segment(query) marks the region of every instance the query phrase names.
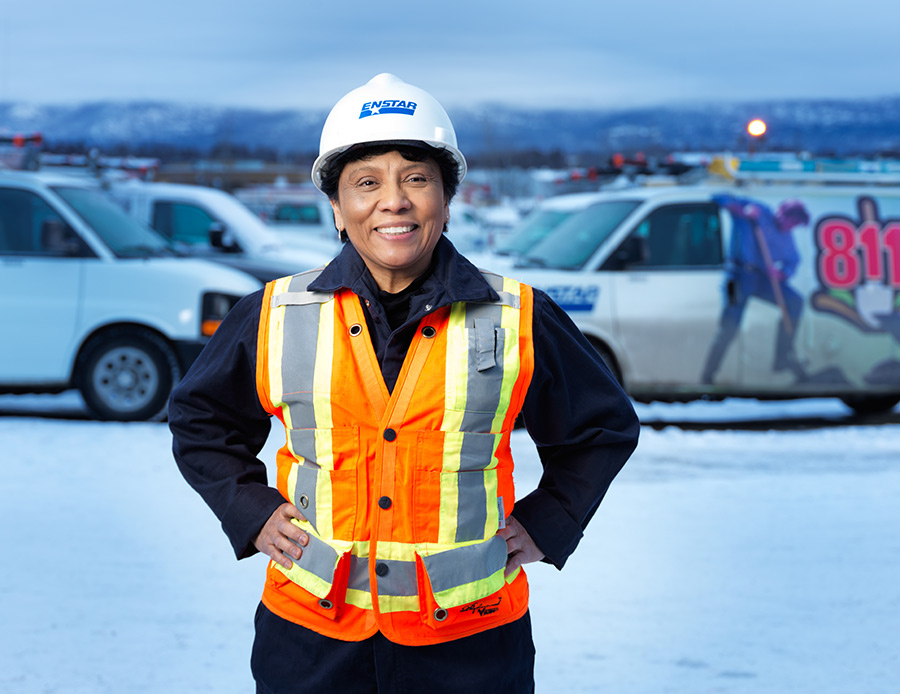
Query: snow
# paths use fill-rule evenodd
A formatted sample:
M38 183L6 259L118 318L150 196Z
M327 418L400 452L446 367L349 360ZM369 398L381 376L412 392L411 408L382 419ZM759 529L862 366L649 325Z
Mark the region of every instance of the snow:
M545 564L529 566L537 659L537 691L648 694L702 692L789 694L893 691L900 674L900 427L893 416L876 425L856 424L837 401L818 400L775 403L731 400L720 403L637 406L645 425L638 450L613 485L575 554L562 573ZM18 693L252 692L249 668L253 613L263 584L264 558L236 562L215 518L182 480L172 460L167 426L156 423L105 423L86 420L78 396L0 396L0 435L6 475L0 496L0 541L6 553L0 578L0 691ZM536 483L540 465L526 434L517 431L513 438L520 494ZM821 419L819 427L754 430L741 422ZM274 434L264 452L271 459L278 442ZM692 422L697 428L678 428L665 422Z

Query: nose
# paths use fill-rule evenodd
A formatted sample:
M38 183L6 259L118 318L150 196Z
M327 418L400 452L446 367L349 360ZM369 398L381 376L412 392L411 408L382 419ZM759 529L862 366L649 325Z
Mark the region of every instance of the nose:
M381 210L396 213L407 210L411 205L410 201L400 181L391 181L384 184L382 190L381 205Z

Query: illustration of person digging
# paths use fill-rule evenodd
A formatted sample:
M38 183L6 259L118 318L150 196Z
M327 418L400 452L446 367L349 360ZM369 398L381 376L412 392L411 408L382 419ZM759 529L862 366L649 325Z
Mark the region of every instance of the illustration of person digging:
M713 196L713 200L729 212L733 221L731 244L726 272L726 294L717 332L709 349L702 374L703 383L712 384L730 343L737 334L748 301L754 296L779 308L780 316L775 345L773 371L791 370L798 382L808 378L794 351L794 339L805 299L788 284L798 266L800 258L791 232L795 227L810 224L810 215L800 200L784 200L774 213L764 204L754 200L727 195Z

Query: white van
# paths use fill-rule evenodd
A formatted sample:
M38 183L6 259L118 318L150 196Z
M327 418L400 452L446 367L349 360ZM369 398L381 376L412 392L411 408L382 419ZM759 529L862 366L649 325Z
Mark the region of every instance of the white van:
M113 198L136 220L151 227L178 246L183 252L237 268L264 282L323 265L334 257L336 246L330 239L320 239L312 235L300 246L286 244L249 209L232 195L217 189L194 185L130 180L112 183L108 189Z
M603 195L601 199L561 224L531 250L510 274L548 292L571 316L605 358L628 391L637 400L685 400L707 397L743 396L765 399L835 396L860 412L891 409L900 399L900 187L875 185L757 184L723 185L640 187Z
M478 267L505 274L526 254L555 228L572 215L603 199L604 194L596 192L582 192L551 197L540 201L502 242L489 249L465 253L466 257Z
M168 394L238 298L259 288L262 283L241 272L201 260L180 258L159 235L128 217L89 179L50 174L0 171L0 323L3 327L0 342L0 393L57 392L78 387L90 411L99 418L119 420L158 419L164 417Z

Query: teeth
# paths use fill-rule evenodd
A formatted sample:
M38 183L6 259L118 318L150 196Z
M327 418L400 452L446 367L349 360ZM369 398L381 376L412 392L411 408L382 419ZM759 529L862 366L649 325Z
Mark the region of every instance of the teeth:
M381 234L390 235L397 235L411 232L415 227L411 225L410 226L394 227L390 227L376 228L376 231Z

